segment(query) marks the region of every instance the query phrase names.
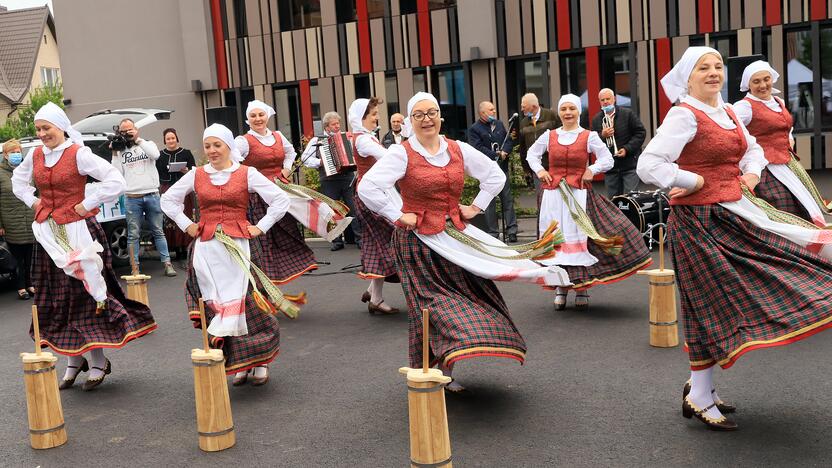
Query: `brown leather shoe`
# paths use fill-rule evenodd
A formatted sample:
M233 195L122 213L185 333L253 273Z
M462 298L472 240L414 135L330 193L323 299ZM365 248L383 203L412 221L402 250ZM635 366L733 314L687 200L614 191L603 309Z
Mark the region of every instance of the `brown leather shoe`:
M266 369L266 375L263 377L256 377L252 371L251 381L251 385L254 386L261 386L267 383L269 379L269 375L268 368L269 367L261 366Z
M232 385L235 386L239 386L244 385L247 381L249 373L249 371L247 371L240 376L239 376L235 374L235 376L232 381Z
M719 401L715 401L717 409L722 413L725 414L735 413L737 410L736 406L732 405L721 400ZM683 399L690 393L691 387L690 381L687 381L683 389ZM712 394L716 391L712 389Z
M723 416L718 419L709 418L705 413L711 408L716 407L716 403L700 410L691 403L689 398L685 397L683 401L682 412L683 417L689 419L695 416L699 420L705 424L710 429L716 431L733 431L738 429L738 425L733 421L724 416Z
M59 390L64 390L70 388L74 385L76 379L81 372L87 372L89 369L88 363L86 359L82 357L83 363L79 366L67 366L68 368L75 369L79 369L75 374L74 378L68 379L62 379L59 385Z
M380 304L384 304L383 300L377 304L370 301L368 303L368 312L371 314L379 313L382 314L395 314L399 312L399 308L391 307L388 309L382 308Z
M111 363L109 359L105 358L106 362L105 368L103 369L96 367L92 367L92 369L97 369L103 371L104 373L100 378L94 379L87 379L82 388L85 391L89 391L100 385L104 381L105 377L111 373L112 368Z

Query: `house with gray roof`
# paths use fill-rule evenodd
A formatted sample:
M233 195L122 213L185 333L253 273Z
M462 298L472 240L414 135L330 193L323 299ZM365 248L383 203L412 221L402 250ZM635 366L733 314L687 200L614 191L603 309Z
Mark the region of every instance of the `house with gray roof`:
M14 115L19 107L27 103L29 93L36 88L57 83L60 78L60 65L54 20L47 6L8 11L5 7L0 6L0 125L4 124L8 118Z

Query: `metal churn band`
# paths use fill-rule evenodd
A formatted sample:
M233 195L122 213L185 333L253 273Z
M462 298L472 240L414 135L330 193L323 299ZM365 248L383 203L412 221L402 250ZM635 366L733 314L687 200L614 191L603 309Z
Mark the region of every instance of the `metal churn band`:
M441 383L437 385L432 387L415 387L407 386L408 390L419 393L431 393L439 391L443 389L447 384Z
M452 457L450 457L445 460L435 463L420 463L415 461L411 459L411 465L421 468L432 468L444 466L452 461Z
M198 435L201 436L210 437L214 437L224 435L233 431L234 430L234 426L232 424L232 426L226 429L220 431L212 432L198 432Z
M60 425L47 429L29 429L30 434L45 434L57 431L64 428L65 424L61 423Z
M675 321L667 322L661 322L649 321L650 326L651 325L660 326L667 326L674 325L678 324L678 320L673 320Z
M651 281L649 281L649 285L662 286L666 286L675 285L676 283L675 278L673 281L664 283L658 283Z
M194 367L212 367L219 364L222 361L193 361L192 363Z
M24 374L30 375L35 374L39 374L49 372L55 369L54 363L51 367L42 368L34 370L28 370L24 369Z

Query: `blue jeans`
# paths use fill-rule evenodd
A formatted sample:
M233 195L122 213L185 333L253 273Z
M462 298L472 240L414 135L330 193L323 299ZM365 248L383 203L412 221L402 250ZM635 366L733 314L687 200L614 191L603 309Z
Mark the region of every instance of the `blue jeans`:
M128 244L133 247L133 254L136 264L138 264L139 242L141 235L142 222L146 220L153 236L156 248L159 253L163 263L171 262L167 242L163 230L163 215L160 205L160 195L158 193L148 194L140 198L125 197L126 205L126 218L128 230Z

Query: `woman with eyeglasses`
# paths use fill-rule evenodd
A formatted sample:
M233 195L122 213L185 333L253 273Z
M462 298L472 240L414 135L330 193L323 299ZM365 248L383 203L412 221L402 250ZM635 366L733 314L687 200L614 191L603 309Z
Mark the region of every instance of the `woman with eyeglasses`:
M755 188L755 194L779 210L789 212L821 227L827 226L824 214L830 214L830 209L806 171L793 156L794 139L792 134L793 128L793 119L783 100L773 95L781 92L773 87L780 75L765 61L758 60L748 65L743 72L740 87L740 91L747 91L746 96L733 105L737 116L762 148L768 164L761 172L760 181Z
M546 130L527 151L527 162L540 180L542 192L539 221L541 231L553 221L557 221L566 240L557 256L543 263L558 265L566 269L573 284L571 288L557 287L554 302L555 310L564 310L569 289L576 290L575 309L588 309L588 288L622 280L632 275L652 262L649 251L637 229L609 200L592 189L592 180L595 175L610 170L614 164L609 149L596 132L584 129L578 124L581 107L580 97L572 94L561 96L557 109L562 126L554 130ZM542 168L541 159L544 152L548 152L548 169ZM596 157L595 163L589 164L591 154Z
M696 418L713 430L729 431L737 429L737 423L725 415L738 409L721 400L715 389L713 371L716 365L728 370L743 355L753 350L786 345L810 336L832 326L832 238L827 231L797 217L775 209L751 195L767 162L760 147L736 115L732 106L723 102L720 94L725 78L724 60L717 50L707 47L690 47L660 83L670 101L677 104L670 110L638 161L637 173L643 182L670 189L672 211L668 224L671 253L677 276L686 347L689 359L690 379L683 387L682 415L686 418Z
M428 309L430 314L430 361L450 376L454 364L461 360L484 356L502 357L524 362L526 350L525 342L511 319L506 305L493 280L530 282L536 284L559 285L568 284L568 279L562 269L542 267L531 260L536 252L529 253L527 258L501 256L500 252L513 249L465 222L481 212L501 190L506 178L496 163L466 143L455 141L440 135L441 124L439 104L433 95L420 91L408 101L407 110L413 133L407 141L390 147L386 156L376 162L362 178L358 190L362 202L370 209L396 223L391 245L409 308L409 358L411 367L419 367L422 357L422 309ZM478 179L480 191L471 205L459 204L465 175ZM387 191L395 186L400 188L402 203L398 204L387 196ZM462 391L463 387L456 380L446 388L450 391Z

